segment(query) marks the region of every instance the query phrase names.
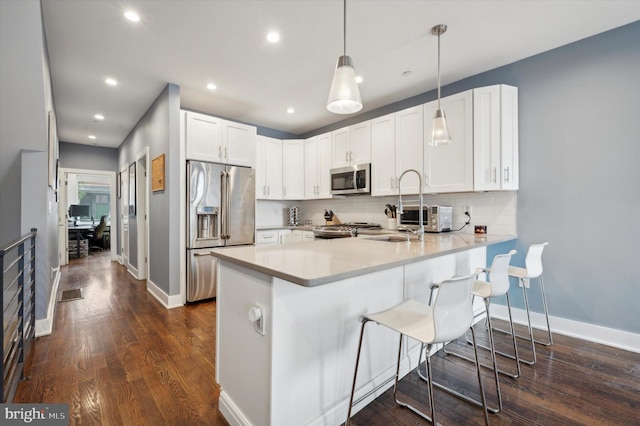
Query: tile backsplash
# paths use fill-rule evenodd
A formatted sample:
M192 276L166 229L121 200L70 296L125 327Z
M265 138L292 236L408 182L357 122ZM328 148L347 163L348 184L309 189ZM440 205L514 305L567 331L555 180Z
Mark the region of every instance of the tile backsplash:
M363 195L321 200L285 201L257 200L256 227L282 226L287 224L287 208L296 206L300 209L300 224L304 224L306 220L312 220L314 225L320 225L325 223L323 215L325 210L332 210L341 222L352 222L357 221L378 223L385 228L389 228L388 219L384 212L386 204L397 205L398 197L375 197ZM456 230L465 224L464 207L471 206L471 222L459 232L474 233L474 225L486 225L489 234L516 234L517 191L506 191L504 192L480 192L425 195L424 203L428 205L445 205L453 207L454 222L453 226ZM418 197L414 195L403 195L403 203L418 202Z

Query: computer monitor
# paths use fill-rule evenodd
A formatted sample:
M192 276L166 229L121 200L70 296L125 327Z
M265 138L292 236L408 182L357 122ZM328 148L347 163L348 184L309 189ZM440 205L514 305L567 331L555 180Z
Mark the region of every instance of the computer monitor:
M69 208L69 216L72 217L76 218L85 217L91 217L90 205L70 205Z

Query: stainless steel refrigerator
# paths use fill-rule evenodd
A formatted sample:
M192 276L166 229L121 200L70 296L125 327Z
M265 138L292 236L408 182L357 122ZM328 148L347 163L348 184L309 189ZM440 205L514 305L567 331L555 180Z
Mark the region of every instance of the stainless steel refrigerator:
M228 246L255 244L255 173L251 168L195 161L187 161L187 192L188 196L187 217L187 302L191 302L216 297L217 260L211 253L213 248Z

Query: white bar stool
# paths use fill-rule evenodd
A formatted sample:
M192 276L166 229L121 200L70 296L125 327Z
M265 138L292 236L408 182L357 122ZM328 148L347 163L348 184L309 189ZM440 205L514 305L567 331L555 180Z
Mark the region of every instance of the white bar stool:
M486 273L488 281L475 279L473 283L472 290L474 297L479 297L483 298L485 305L485 311L476 314L474 318L477 318L486 314L486 322L489 341L489 347L478 345L483 348L491 351L492 361L495 357L495 354L499 354L508 358L515 360L515 373L511 373L506 371L496 369L497 365L494 360L494 365L490 366L483 364L484 367L491 368L499 373L512 378L517 378L521 373L520 364L510 307L510 303L508 291L510 284L508 272L509 265L512 255L516 253L515 249L506 254L495 255L490 268L480 268L476 269L476 274ZM506 298L507 307L509 314L509 334L511 338L513 349L513 355L503 352L495 350L495 340L490 312L490 303L492 298L503 296L504 294ZM502 409L502 402L497 373L495 377L499 403ZM445 346L445 353L460 357L469 361L474 361L463 355L447 350Z
M384 311L365 315L361 318L362 324L347 417L345 425L349 425L352 407L363 400L390 381L395 379L394 392L394 400L400 405L407 408L435 425L435 414L433 388L434 383L431 372L431 363L427 353L434 344L443 343L462 337L472 325L473 315L471 287L474 278L474 274L466 276L451 278L438 284L439 290L432 305L427 305L411 299ZM354 402L355 387L365 327L370 320L400 333L397 366L395 377L389 379ZM430 416L410 405L398 399L398 387L403 335L419 341L427 346L426 368L428 379L428 391L430 406ZM486 402L475 341L475 334L472 328L472 339L476 361L476 371L484 412L485 424L489 424Z
M543 268L542 263L542 256L544 248L549 242L534 244L530 245L525 258L525 268L515 267L509 267L509 275L518 278L519 285L523 290L523 294L527 316L528 328L529 336L516 335L519 337L530 341L533 357L532 361L522 360L528 364L534 364L536 361L535 342L547 346L553 343L549 320L547 304L542 277ZM530 312L527 290L530 286L531 279L538 278L542 297L543 307L547 325L548 341L544 342L535 340L533 334L533 329L531 325Z

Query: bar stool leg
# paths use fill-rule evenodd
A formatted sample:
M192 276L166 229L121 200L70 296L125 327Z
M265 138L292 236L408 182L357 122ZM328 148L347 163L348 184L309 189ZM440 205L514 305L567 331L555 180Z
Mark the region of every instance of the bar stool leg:
M362 322L360 335L355 368L353 381L350 398L346 423L345 421L345 426L348 426L350 423L351 413L353 405L353 400L355 392L356 381L357 377L357 373L359 365L361 351L362 345L365 326L368 321L365 318ZM396 384L397 382L397 376L396 378Z
M532 365L536 363L536 353L535 349L533 333L533 329L531 323L529 306L527 292L526 288L528 287L528 283L524 281L529 279L528 278L524 278L520 280L522 281L523 295L524 299L527 318L529 337L527 340L529 340L531 344L532 356L532 361L526 360L520 360L528 365Z
M542 276L538 276L542 296L543 306L545 314L548 336L548 342L539 341L535 342L545 346L549 346L553 344L552 333L550 327L548 311L547 303L544 288Z

